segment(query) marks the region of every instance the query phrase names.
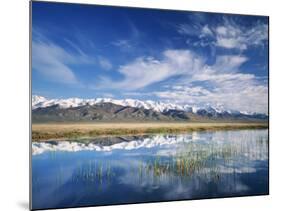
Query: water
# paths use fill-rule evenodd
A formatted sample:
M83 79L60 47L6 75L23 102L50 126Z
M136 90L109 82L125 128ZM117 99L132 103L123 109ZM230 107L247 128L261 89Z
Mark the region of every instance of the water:
M238 131L196 132L186 134L157 135L134 137L122 137L100 138L95 140L52 142L32 143L32 205L33 209L57 208L83 206L161 201L191 199L236 196L268 194L268 130L242 130Z

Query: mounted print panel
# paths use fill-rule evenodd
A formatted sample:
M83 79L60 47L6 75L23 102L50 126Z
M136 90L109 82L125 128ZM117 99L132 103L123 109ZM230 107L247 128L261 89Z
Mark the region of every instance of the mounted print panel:
M31 1L31 14L31 112L31 177L31 210L155 202L260 195L269 195L269 153L268 72L268 38L269 17L262 16L182 11L78 4Z

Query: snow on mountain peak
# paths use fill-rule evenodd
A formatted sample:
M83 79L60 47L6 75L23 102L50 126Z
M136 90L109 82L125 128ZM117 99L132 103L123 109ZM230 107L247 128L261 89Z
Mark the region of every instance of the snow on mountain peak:
M46 101L46 98L41 96L36 95L32 95L32 106L41 102Z
M173 104L167 104L160 102L151 101L151 100L144 101L132 99L126 99L120 100L109 98L105 98L83 99L78 98L58 99L47 99L43 97L35 95L33 95L32 98L32 109L35 109L41 107L46 107L56 105L58 105L63 108L76 107L86 105L92 105L100 103L111 103L123 106L137 107L140 108L149 109L153 109L154 111L161 112L168 110L174 109L179 110L185 110L183 106L181 106Z
M243 112L232 110L228 110L223 107L223 105L212 106L208 104L203 107L194 106L186 105L180 105L169 103L164 103L159 101L145 100L144 101L133 99L123 99L121 100L109 98L103 98L83 99L79 98L57 99L48 99L44 97L36 95L32 95L32 109L48 107L54 105L58 105L62 108L76 107L81 106L88 105L92 105L100 103L112 103L117 105L134 107L147 109L151 109L158 112L163 112L171 110L187 111L188 112L197 113L204 110L210 113L224 113L226 112L230 114L244 114L249 115L249 112Z

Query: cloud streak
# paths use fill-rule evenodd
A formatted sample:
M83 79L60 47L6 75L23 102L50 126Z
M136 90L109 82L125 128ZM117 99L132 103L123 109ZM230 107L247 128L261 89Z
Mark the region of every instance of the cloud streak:
M150 85L167 79L174 76L186 75L188 71L189 72L194 71L200 66L201 60L194 55L191 51L187 50L167 50L163 52L163 56L161 60L150 57L140 57L129 63L121 66L117 71L123 76L123 80L119 81L115 81L105 78L102 82L111 87L116 88L127 90L135 90L143 88Z
M242 56L222 56L217 58L217 62L213 65L209 66L201 62L202 66L198 68L192 75L188 75L182 79L175 85L170 86L169 88L163 91L157 91L152 93L161 99L171 102L175 102L180 104L203 105L223 106L224 108L232 110L247 111L262 113L268 113L268 89L267 82L263 82L253 74L241 73L240 66L247 61L247 58Z
M101 68L107 70L111 70L112 66L111 62L106 58L102 56L98 55L89 55L84 52L77 44L72 41L68 39L64 39L65 43L73 50L67 50L67 48L61 46L49 40L38 31L34 29L34 37L32 43L32 67L48 80L58 83L76 85L80 83L75 72L76 70L71 65L86 65L97 65Z
M85 96L92 95L98 96L102 93L112 97L122 98L127 96L150 100L150 99L182 104L201 105L209 104L222 106L228 109L266 113L268 108L268 80L265 71L267 67L266 58L266 53L261 50L268 42L268 28L266 19L220 15L210 17L201 13L194 13L192 21L187 18L180 19L181 23L177 21L162 28L155 26L155 31L160 32L154 34L145 26L136 25L132 22L124 21L127 27L116 28L112 31L115 37L110 36L109 40L98 39L98 43L93 43L91 39L83 33L73 36L49 40L38 31L34 30L32 46L32 61L33 69L38 72L43 79L63 84L83 85ZM161 41L157 44L157 40L168 40L165 44ZM175 31L168 32L169 28ZM86 71L81 73L84 67ZM256 65L263 65L262 68Z
M113 46L118 47L121 51L126 52L131 52L134 50L136 50L137 46L141 43L139 43L143 35L141 32L132 21L128 20L127 19L129 31L126 37L123 37L112 42L111 43Z
M68 66L69 63L73 63L75 59L71 54L67 52L62 48L52 43L46 43L38 41L32 41L32 67L49 80L56 82L67 84L77 84L78 82L73 70Z
M236 49L245 50L249 48L251 46L263 46L265 41L268 39L268 26L259 22L258 22L253 26L248 28L244 27L242 27L232 22L227 19L224 19L224 24L219 26L214 29L216 33L216 38L215 36L217 46L230 49Z
M208 104L217 106L221 106L231 110L248 111L262 113L267 113L268 105L268 91L267 82L263 82L253 74L243 73L240 69L242 65L248 61L247 56L237 55L225 55L217 56L215 64L209 65L207 64L204 58L189 50L170 49L163 52L161 60L150 57L140 57L131 62L120 67L118 71L124 78L120 81L114 81L107 78L103 81L106 87L110 87L114 89L126 90L127 95L134 95L138 91L149 86L161 82L165 84L150 93L143 93L143 95L153 95L164 101L182 104L199 105L204 105ZM170 79L179 75L175 80L171 81Z
M112 65L110 61L104 57L100 56L99 55L98 60L99 64L103 69L108 70L112 69Z
M213 25L201 23L191 24L185 24L185 23L177 25L177 30L179 34L184 35L188 37L197 37L202 38L198 41L194 41L193 44L196 46L200 45L202 47L213 45L220 48L229 49L235 49L243 51L248 49L250 47L260 47L265 45L268 38L268 25L257 20L253 25L249 26L243 26L238 24L230 18L224 17L222 21L217 23ZM192 44L189 39L187 39L188 44Z

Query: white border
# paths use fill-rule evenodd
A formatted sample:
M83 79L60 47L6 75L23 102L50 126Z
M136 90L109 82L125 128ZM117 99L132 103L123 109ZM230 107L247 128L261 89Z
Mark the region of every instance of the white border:
M28 209L28 182L29 178L28 169L29 157L28 159L29 148L28 144L29 134L29 76L28 72L29 62L29 56L28 52L29 46L29 8L29 2L26 0L9 0L2 2L0 10L1 32L0 46L1 52L1 78L0 76L1 96L0 108L1 114L1 151L0 156L1 172L0 189L1 197L0 210L19 210ZM178 0L169 1L157 0L150 1L146 0L106 0L102 1L94 0L66 0L69 2L114 5L155 8L218 12L245 14L270 15L270 70L271 75L270 80L270 117L271 121L270 136L270 196L251 197L189 201L131 205L99 207L94 208L97 210L110 210L121 209L125 211L133 209L137 211L145 209L163 210L169 210L173 209L182 210L192 209L197 210L215 209L216 211L247 210L276 210L279 204L280 192L280 168L279 157L281 146L280 136L278 132L281 114L280 95L280 72L279 67L281 29L280 28L281 13L276 0L250 0L246 1L242 0L190 0L186 1ZM85 210L93 208L79 208L77 209L66 209L69 210Z

